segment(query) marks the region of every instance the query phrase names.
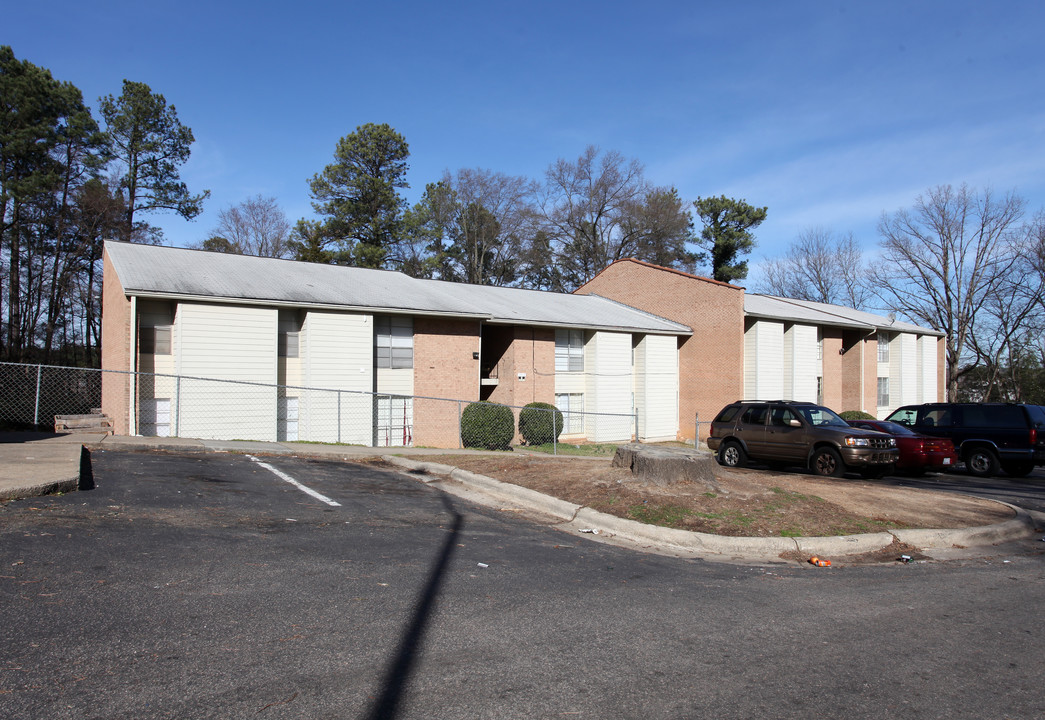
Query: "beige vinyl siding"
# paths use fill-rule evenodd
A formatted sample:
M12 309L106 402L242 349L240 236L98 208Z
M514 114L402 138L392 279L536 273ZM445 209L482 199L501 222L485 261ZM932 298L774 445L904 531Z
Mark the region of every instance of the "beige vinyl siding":
M678 379L678 353L676 336L645 335L635 347L635 403L638 414L640 439L644 441L668 441L677 439L679 422L678 409L679 394Z
M919 357L919 403L935 402L938 400L937 373L937 340L935 336L924 335L918 337Z
M372 441L373 414L372 391L374 386L373 361L373 317L365 314L318 312L309 311L301 328L306 351L301 363L305 385L314 388L345 392L310 392L299 404L299 435L302 440L321 442L336 442L369 445Z
M783 339L783 378L782 397L789 400L817 402L817 377L821 375L822 362L818 356L818 328L813 325L794 324L786 328ZM770 399L768 395L760 399Z
M909 333L899 333L893 337L890 347L890 366L889 370L890 384L890 399L889 406L884 409L890 412L901 405L914 404L920 402L919 381L920 364L918 360L918 350L917 337Z
M596 442L622 441L630 439L633 428L628 416L632 414L631 334L599 331L592 334L585 346L585 369L587 376L585 391L585 410L591 413L610 413L622 415L612 417L592 415L587 416L586 433L589 440Z
M261 383L270 386L277 382L277 310L264 308L190 303L180 303L177 314L177 365L181 376ZM186 437L261 440L272 440L276 437L277 395L274 388L230 383L212 383L182 379L179 390L180 406L193 411L178 413L178 434Z
M755 320L745 332L745 350L744 371L745 375L744 398L751 400L771 400L783 397L784 391L783 373L781 372L780 361L784 351L784 323L764 320Z
M373 444L379 447L412 445L413 429L413 402L411 397L414 393L414 368L376 368L376 390L379 395L376 399L375 412L376 423ZM381 393L389 395L382 398Z

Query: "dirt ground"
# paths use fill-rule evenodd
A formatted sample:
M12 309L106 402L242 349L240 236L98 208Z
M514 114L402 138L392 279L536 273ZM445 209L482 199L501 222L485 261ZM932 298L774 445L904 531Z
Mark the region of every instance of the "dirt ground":
M717 488L697 482L662 486L636 480L628 469L612 468L610 459L569 458L514 455L497 456L433 455L411 459L443 463L515 484L617 516L663 526L729 536L828 536L910 528L959 528L999 523L1015 515L1008 507L990 501L942 492L885 486L872 481L821 478L799 472L773 472L749 469L731 470L716 466Z

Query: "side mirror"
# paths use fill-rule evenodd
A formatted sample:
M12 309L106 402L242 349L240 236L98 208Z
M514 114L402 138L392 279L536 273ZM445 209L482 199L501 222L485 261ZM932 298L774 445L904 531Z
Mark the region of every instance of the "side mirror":
M801 422L797 419L795 418L791 418L788 422L788 424L792 427L800 427L802 426Z

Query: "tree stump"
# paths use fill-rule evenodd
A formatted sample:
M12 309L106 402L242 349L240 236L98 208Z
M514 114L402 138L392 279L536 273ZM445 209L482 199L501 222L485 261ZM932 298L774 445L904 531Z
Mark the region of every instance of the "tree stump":
M636 444L619 445L612 462L613 467L628 468L637 479L662 486L693 482L700 483L717 492L721 491L715 475L716 464L713 455L693 450Z

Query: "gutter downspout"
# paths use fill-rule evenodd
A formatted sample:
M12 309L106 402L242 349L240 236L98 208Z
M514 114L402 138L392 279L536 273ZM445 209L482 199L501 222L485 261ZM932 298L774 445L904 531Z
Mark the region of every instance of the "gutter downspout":
M137 345L137 296L131 295L130 301L129 342L129 366L128 385L129 389L128 404L128 435L137 435L136 412L136 396L138 360Z

